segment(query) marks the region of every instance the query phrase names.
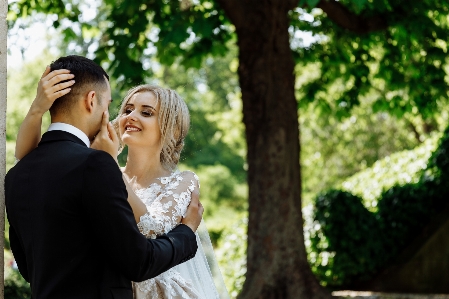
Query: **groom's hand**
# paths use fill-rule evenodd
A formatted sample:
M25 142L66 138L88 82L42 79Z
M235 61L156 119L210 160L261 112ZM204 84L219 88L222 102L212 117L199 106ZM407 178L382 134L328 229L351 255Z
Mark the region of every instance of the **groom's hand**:
M181 222L191 228L193 232L197 232L196 231L202 219L202 215L204 211L204 209L202 205L199 200L199 193L197 189L194 189L192 192L191 202L190 203L187 210L186 215L182 220Z
M31 109L40 115L42 115L47 111L48 111L53 104L55 100L72 91L70 87L76 82L73 80L74 76L70 71L65 69L55 70L50 72L50 66L47 66L45 71L42 76L38 84L37 92L36 97L32 104Z
M91 147L91 148L104 151L110 154L117 162L117 158L119 145L119 140L117 135L113 127L109 121L109 114L107 110L103 114L102 122L100 132L96 135Z

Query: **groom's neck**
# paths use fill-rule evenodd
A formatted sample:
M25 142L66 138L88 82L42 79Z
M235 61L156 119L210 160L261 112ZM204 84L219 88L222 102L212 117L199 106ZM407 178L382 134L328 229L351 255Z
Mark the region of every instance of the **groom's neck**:
M61 114L51 115L51 123L63 123L71 125L79 129L89 136L88 131L87 122L83 117L72 115L68 115L60 113Z

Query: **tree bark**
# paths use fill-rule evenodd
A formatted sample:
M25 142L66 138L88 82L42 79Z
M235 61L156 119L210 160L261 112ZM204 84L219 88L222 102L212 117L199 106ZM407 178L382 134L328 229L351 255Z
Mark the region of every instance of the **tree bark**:
M330 294L320 286L312 272L307 260L304 243L301 207L301 194L299 128L297 106L294 91L294 62L290 47L288 28L289 24L288 11L294 7L296 1L278 1L262 0L230 1L220 0L221 5L236 27L239 50L239 77L243 103L244 123L246 127L249 197L248 249L246 282L238 299L267 298L330 298Z
M4 245L5 211L4 182L4 180L6 173L6 118L7 78L7 24L6 19L8 7L8 4L6 0L1 0L0 5L0 140L1 138L0 147L0 226L1 228L0 245L1 252L3 253ZM4 299L4 257L2 253L0 260L0 299Z

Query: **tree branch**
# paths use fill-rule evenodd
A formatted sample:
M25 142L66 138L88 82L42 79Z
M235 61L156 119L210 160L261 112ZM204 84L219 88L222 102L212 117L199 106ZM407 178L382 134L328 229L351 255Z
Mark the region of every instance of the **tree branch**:
M364 34L369 33L375 31L380 31L385 30L388 26L387 20L380 15L365 17L361 16L363 15L358 15L350 11L344 6L339 2L335 0L322 0L318 3L317 7L322 9L332 21L343 28L358 34Z

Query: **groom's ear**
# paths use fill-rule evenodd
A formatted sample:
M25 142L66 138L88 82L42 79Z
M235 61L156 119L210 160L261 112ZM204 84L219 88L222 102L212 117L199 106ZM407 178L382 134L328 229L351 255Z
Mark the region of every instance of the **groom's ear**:
M96 99L96 95L95 91L89 91L85 98L84 99L84 105L86 109L89 113L92 113L93 111Z

